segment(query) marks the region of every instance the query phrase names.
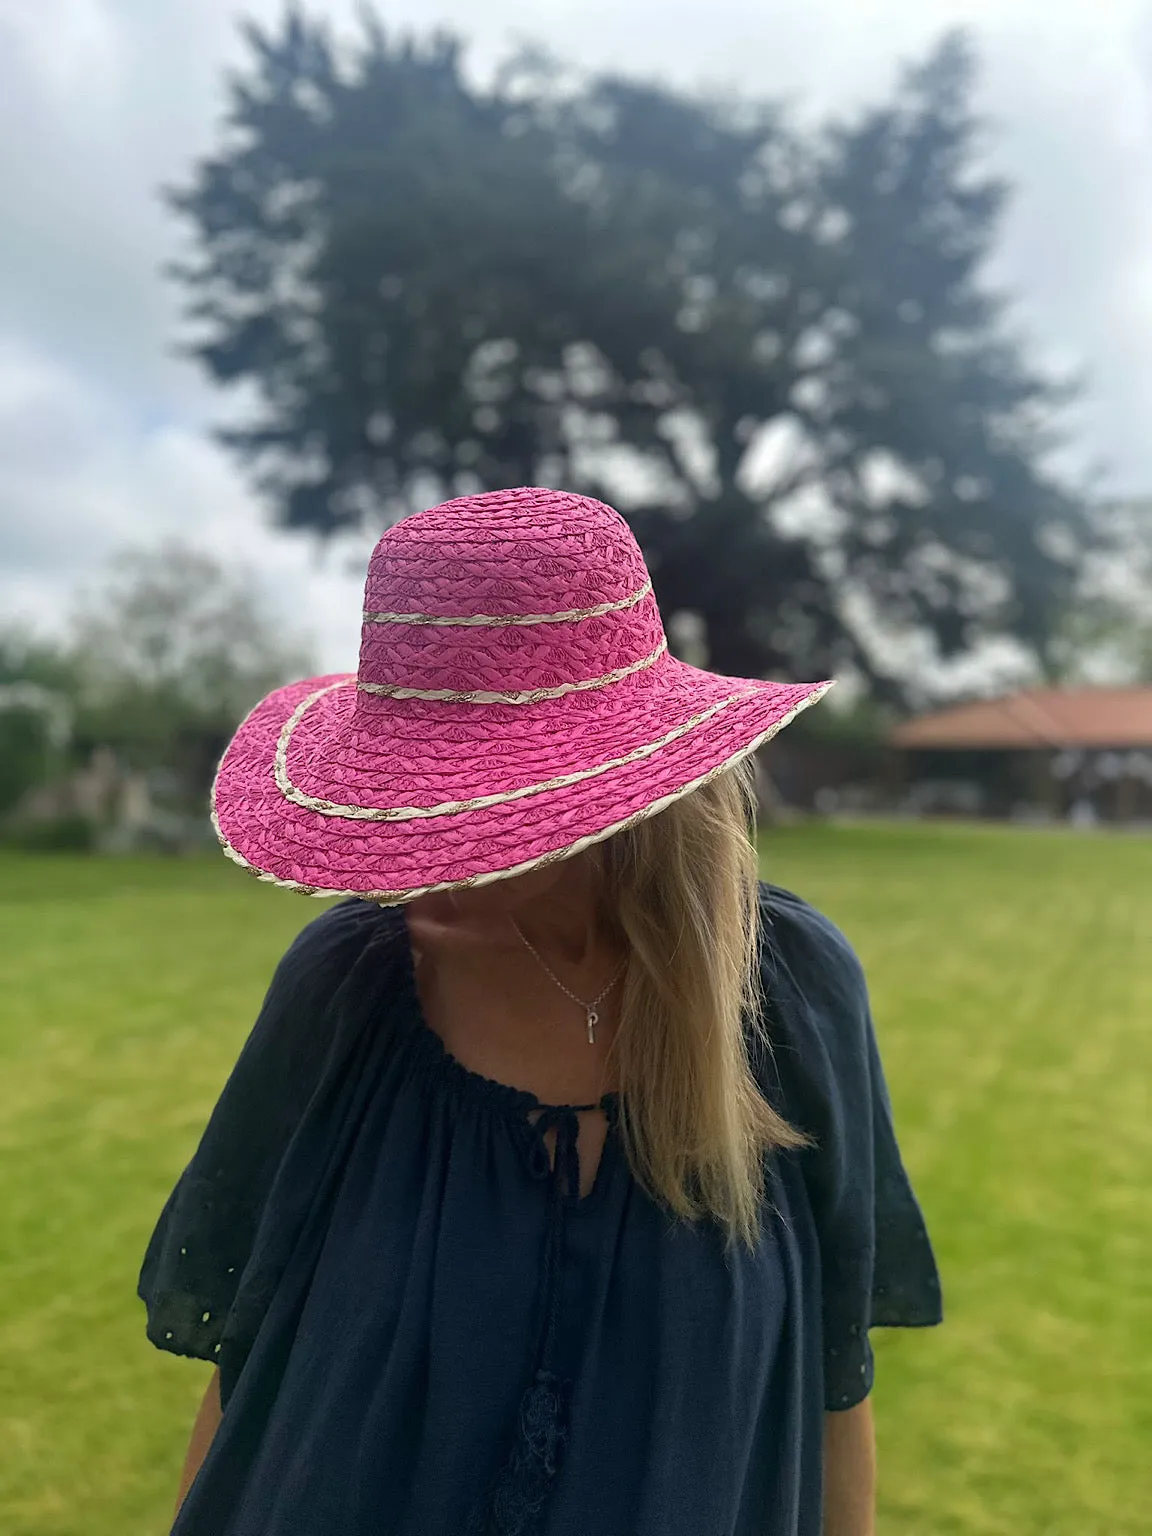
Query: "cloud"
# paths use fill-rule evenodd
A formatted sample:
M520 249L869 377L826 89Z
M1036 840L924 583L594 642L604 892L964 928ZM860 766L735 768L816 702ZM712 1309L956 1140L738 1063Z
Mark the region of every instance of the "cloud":
M172 534L255 573L289 640L312 644L320 670L355 670L364 568L372 536L319 553L310 541L269 535L263 512L219 450L197 429L172 423L141 431L132 415L64 370L10 347L0 354L0 510L4 531L4 559L0 575L0 615L21 618L49 634L64 630L77 589L97 581L108 554L130 545L157 543Z

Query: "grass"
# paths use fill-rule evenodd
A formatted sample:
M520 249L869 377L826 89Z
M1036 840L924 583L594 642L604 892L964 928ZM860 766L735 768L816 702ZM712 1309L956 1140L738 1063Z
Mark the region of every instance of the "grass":
M821 905L847 932L865 961L904 1153L929 1220L945 1282L947 1326L930 1332L879 1333L876 1402L881 1451L881 1531L893 1536L1135 1536L1148 1530L1152 1433L1152 1113L1152 840L997 829L876 826L785 830L765 840L765 873ZM178 1467L209 1368L151 1350L134 1290L141 1255L160 1205L189 1154L245 1035L275 959L317 904L255 884L222 861L170 863L0 856L0 1342L6 1389L0 1402L0 1529L8 1536L157 1536L167 1531Z

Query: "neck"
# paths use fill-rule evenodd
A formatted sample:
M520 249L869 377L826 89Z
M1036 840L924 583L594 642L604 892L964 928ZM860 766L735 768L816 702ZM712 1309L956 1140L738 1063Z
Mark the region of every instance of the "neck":
M508 882L499 905L488 912L486 921L496 928L502 923L511 938L513 923L540 953L576 967L612 943L614 928L604 909L595 870L588 861L570 860L544 890L526 882L522 893L516 889L516 881Z
M524 903L509 914L521 933L542 953L559 958L575 966L584 962L598 947L603 937L605 925L595 903L546 899Z

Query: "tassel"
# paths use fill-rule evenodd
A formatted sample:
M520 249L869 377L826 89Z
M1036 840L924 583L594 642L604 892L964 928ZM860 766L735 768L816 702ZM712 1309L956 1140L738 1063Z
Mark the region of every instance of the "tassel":
M521 1398L516 1432L508 1459L496 1479L491 1492L474 1509L466 1527L465 1536L540 1536L542 1518L566 1435L567 1384L552 1372L540 1370Z

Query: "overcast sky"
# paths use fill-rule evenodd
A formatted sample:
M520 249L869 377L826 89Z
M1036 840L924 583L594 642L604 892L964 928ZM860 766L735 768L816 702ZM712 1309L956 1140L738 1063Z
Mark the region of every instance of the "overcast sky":
M308 545L269 533L237 470L205 438L221 404L193 367L173 357L178 297L160 275L161 264L180 249L181 230L158 202L160 184L185 180L194 157L212 148L223 101L222 71L244 57L235 28L236 11L271 19L282 9L274 0L194 0L0 0L0 616L22 613L47 628L59 628L77 591L116 547L179 532L257 566L286 625L311 633L323 669L355 668L363 552L346 550L317 559ZM1152 0L677 0L406 1L377 7L386 23L447 23L471 40L480 64L528 37L579 63L787 99L816 116L884 95L901 59L921 53L949 25L972 27L983 59L982 104L997 126L993 163L1018 186L995 268L1015 293L1037 357L1087 371L1090 393L1074 422L1079 457L1105 466L1113 490L1152 492L1152 435L1146 428L1148 382L1152 377ZM347 18L352 5L324 0L328 15Z

